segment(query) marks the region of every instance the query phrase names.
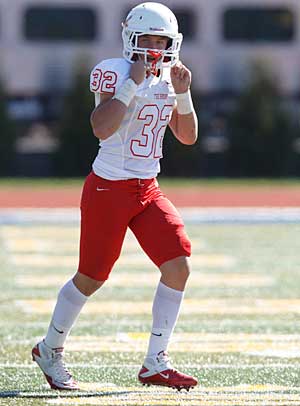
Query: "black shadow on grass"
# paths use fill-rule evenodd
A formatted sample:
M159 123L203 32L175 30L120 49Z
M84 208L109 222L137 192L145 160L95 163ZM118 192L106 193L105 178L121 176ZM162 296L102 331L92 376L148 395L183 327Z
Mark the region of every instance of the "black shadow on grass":
M0 398L27 398L31 399L38 398L69 398L94 397L117 396L135 393L142 393L142 391L102 391L104 392L98 391L93 392L73 391L63 391L47 392L43 392L21 391L16 390L12 391L0 391Z

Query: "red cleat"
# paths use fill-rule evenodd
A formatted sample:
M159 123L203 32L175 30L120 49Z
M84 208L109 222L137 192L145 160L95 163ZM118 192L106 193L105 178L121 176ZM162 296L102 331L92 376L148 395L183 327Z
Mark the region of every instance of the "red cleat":
M141 383L145 385L157 385L170 387L175 388L180 391L182 389L186 389L187 391L197 385L198 383L197 379L193 377L180 372L172 368L169 359L167 352L160 352L156 357L150 358L146 358L142 367L138 375L138 378Z

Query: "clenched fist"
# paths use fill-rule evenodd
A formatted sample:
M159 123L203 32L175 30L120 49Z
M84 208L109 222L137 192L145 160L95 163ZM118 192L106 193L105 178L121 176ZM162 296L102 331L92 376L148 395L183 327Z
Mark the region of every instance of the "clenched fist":
M130 74L130 78L138 85L142 83L146 76L146 66L144 62L140 58L138 61L134 62L131 66Z
M176 94L183 93L187 92L191 84L191 71L184 65L179 61L176 65L171 68L171 80Z

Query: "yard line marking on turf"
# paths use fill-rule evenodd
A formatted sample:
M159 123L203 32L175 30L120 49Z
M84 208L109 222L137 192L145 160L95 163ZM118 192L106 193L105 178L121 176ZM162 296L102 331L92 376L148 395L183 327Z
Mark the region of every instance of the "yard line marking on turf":
M219 353L223 354L230 353L241 353L248 356L272 357L281 358L298 358L300 354L299 350L300 346L300 335L252 334L214 334L192 333L175 333L172 342L172 350L179 353L185 352L192 348L194 353L199 353L203 354L212 353ZM114 352L145 352L148 340L148 334L142 333L117 333L116 335L92 336L70 336L68 344L68 352L78 352L82 351L96 353L109 352L113 346ZM29 345L32 340L15 340L10 341L10 345ZM36 340L40 337L35 337Z
M178 208L186 224L221 223L253 224L254 223L300 223L300 209L296 207L235 207L233 208L220 206L211 208L194 207ZM78 208L56 208L54 209L48 208L20 209L0 209L0 224L5 225L18 224L22 225L29 224L56 224L79 225L80 221L80 213Z
M148 399L143 396L132 396L128 395L122 396L118 396L116 399L109 396L105 398L93 398L85 399L84 397L73 400L65 398L66 399L56 399L48 400L47 403L57 405L80 405L119 406L176 406L180 405L191 406L253 406L273 406L277 405L292 406L294 405L299 406L300 398L292 396L275 397L275 396L270 399L265 399L261 397L252 397L248 398L242 396L234 397L231 395L228 397L218 395L217 397L212 397L208 395L199 394L199 397L195 397L189 398L179 401L177 397L169 396L160 397L156 395L152 395ZM201 395L205 398L200 398Z
M181 343L183 342L191 344L200 343L203 345L217 343L229 344L234 343L259 343L263 342L267 344L271 344L276 342L276 344L286 344L290 346L300 342L300 334L294 334L258 333L193 333L184 332L180 333L174 332L172 339L172 343ZM85 343L86 342L97 343L100 338L102 342L117 342L121 343L140 342L144 342L148 341L149 333L141 332L118 332L114 335L76 335L72 335L67 339L71 342ZM37 339L41 337L33 337L25 339L9 339L9 345L19 345L17 344L27 345L31 343L33 339Z
M49 389L42 391L24 391L20 390L0 392L3 396L7 395L7 397L16 397L20 396L27 397L39 397L43 394L53 398L68 397L97 396L109 391L133 393L138 393L151 394L154 392L156 395L175 394L181 395L186 392L179 393L170 391L170 388L156 387L128 386L121 386L108 382L80 382L81 390L73 392L67 391L54 391ZM196 387L189 395L200 394L209 394L214 395L222 392L225 394L244 394L248 393L255 394L261 394L263 395L268 393L279 394L277 393L291 395L292 393L296 394L300 392L300 387L294 386L287 386L272 384L239 384L241 385L225 386L208 386Z
M249 327L253 327L253 321L248 319L235 318L230 320L230 318L223 322L226 327L220 328L220 319L212 320L201 320L201 326L203 330L207 329L209 331L213 330L218 332L219 335L227 332L229 327L238 328L237 333L238 334L242 332L242 327L248 331ZM273 330L274 326L276 327L280 325L282 331L295 331L299 332L300 328L300 321L290 320L286 320L281 317L280 319L272 320L256 320L255 325L258 329L263 328L267 325ZM137 317L129 319L123 318L118 321L119 326L128 327L132 328L134 326L140 329L141 324L146 322L143 315L142 314L141 317ZM26 326L30 328L44 328L49 326L49 321L26 321ZM87 327L91 328L99 326L99 320L80 320L80 328ZM9 320L7 321L0 321L0 328L10 326L11 329L16 326L16 321ZM114 319L104 319L103 323L111 328L116 323ZM189 320L184 320L184 326L195 326L195 320ZM151 325L152 321L149 319L147 322Z
M191 275L189 281L190 285L194 287L250 287L265 287L274 285L276 280L274 276L268 275L263 275L252 273L235 273L231 272L213 273L205 274L201 272L194 271ZM122 287L141 286L151 286L155 287L158 283L159 275L155 270L150 270L147 272L139 272L137 277L135 273L124 272L120 273L112 273L112 274L107 282L106 286L118 286ZM67 280L68 276L57 273L53 273L40 276L41 275L31 274L25 274L17 275L15 280L17 285L27 287L59 287Z
M207 208L193 207L188 207L186 208L180 208L180 212L186 224L221 223L235 223L240 224L269 223L273 224L280 223L300 223L300 209L296 207L237 207L233 208L229 207L211 207Z
M222 334L227 332L229 327L234 328L238 328L237 335L242 331L242 327L245 328L253 327L253 320L244 320L240 318L235 319L226 319L225 323L226 328L220 328L220 320L201 320L201 325L204 332L206 328L209 331L213 330ZM276 327L280 325L282 331L295 331L299 332L300 328L300 321L286 320L281 318L277 320L256 320L255 325L258 329L263 328L267 325L273 330L274 326ZM120 326L133 328L131 327L135 326L140 329L141 324L145 322L144 316L128 319L125 318L118 321ZM49 321L26 321L26 326L29 328L41 328L46 329L49 325ZM88 327L91 328L99 326L99 321L80 320L80 327L84 328ZM0 321L0 328L9 326L11 328L16 327L16 321ZM114 326L115 331L115 319L107 319L102 322L108 327ZM195 320L184 320L184 326L195 326ZM149 318L148 322L149 328L152 322Z
M74 255L73 254L67 255L55 255L39 253L22 253L17 254L11 253L11 261L14 266L41 268L48 268L57 267L61 268L70 267L74 267L78 261L78 254ZM216 254L208 254L206 255L194 254L191 260L192 266L198 266L214 268L231 268L236 265L236 260L233 256ZM127 265L141 266L152 269L154 268L153 264L147 256L140 253L128 255L124 253L118 260L118 266Z
M296 348L289 348L285 349L275 348L269 348L262 350L251 351L247 351L245 355L249 355L259 357L266 357L281 358L285 358L289 359L294 358L300 358L300 350L298 345Z
M189 299L187 297L183 303L181 314L196 315L267 315L293 314L300 315L300 299L274 299L252 298L234 298L224 299L220 298L206 299ZM100 301L88 302L83 309L82 314L120 315L136 315L147 314L151 315L152 302L148 301L141 301L137 302L127 301ZM55 304L55 300L33 299L28 299L24 300L16 300L14 303L20 310L26 313L37 314L50 314Z
M48 404L65 404L69 405L74 404L107 405L124 405L128 406L139 405L155 406L168 405L205 406L250 405L256 405L273 406L276 404L282 404L283 400L285 406L299 404L300 397L297 388L294 392L293 388L289 391L284 387L278 387L270 385L241 385L241 387L216 387L195 389L188 394L184 393L177 394L169 391L164 391L159 388L142 390L136 387L130 388L120 388L119 397L117 389L113 388L107 394L103 396L87 398L83 396L75 399L67 398L61 399L57 398L48 400ZM114 396L111 394L115 391Z
M48 404L63 404L104 405L108 406L117 405L135 406L140 405L182 405L205 406L212 405L216 406L233 405L268 405L273 406L277 404L286 405L284 406L299 404L299 387L294 387L274 385L245 385L217 387L204 387L196 388L188 393L180 393L174 392L169 389L157 388L144 388L139 386L129 387L119 387L113 384L104 383L102 384L90 382L91 383L80 383L84 390L68 393L63 391L59 393L50 390L33 392L27 391L12 391L0 392L0 398L18 398L39 399L44 398Z
M199 370L230 369L242 370L249 369L300 369L300 364L278 363L259 363L249 364L245 363L239 364L197 364L193 364L185 363L183 364L177 363L178 368L185 368ZM90 368L98 370L107 369L134 369L139 370L142 364L111 364L106 364L80 363L74 363L68 362L68 368L76 368L81 369ZM0 368L5 369L9 369L14 368L35 369L37 365L33 364L11 363L0 363Z
M78 252L78 241L72 238L66 241L65 239L59 240L53 236L53 238L49 238L47 234L39 238L33 238L28 236L27 238L17 238L8 234L4 244L10 253L23 253L30 252L48 254L55 251L57 253L65 253L66 251L74 253L74 254ZM63 228L57 229L58 236L61 231Z

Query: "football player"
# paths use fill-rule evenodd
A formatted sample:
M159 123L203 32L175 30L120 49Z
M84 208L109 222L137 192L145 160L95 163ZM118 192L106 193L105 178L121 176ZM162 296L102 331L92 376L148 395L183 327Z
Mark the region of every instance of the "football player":
M123 58L110 59L100 62L91 73L90 89L95 95L96 106L91 115L91 124L95 135L100 141L100 148L83 188L81 204L81 230L79 267L74 277L63 286L59 293L57 302L46 337L33 348L32 357L39 365L51 387L57 389L79 389L63 361L63 348L66 339L88 297L101 287L108 278L112 268L119 256L127 227L131 229L145 252L161 272L161 278L156 291L152 308L153 322L147 354L138 375L139 381L144 384L167 386L187 390L197 385L197 379L173 368L167 352L169 342L175 326L184 294L185 285L190 271L189 260L191 245L185 231L183 222L178 212L160 190L156 177L160 170L159 161L162 156L162 146L165 129L169 125L175 137L183 144L193 145L197 138L197 120L190 93L191 73L179 60L179 56L182 39L175 16L167 7L159 3L149 2L133 7L123 24Z

